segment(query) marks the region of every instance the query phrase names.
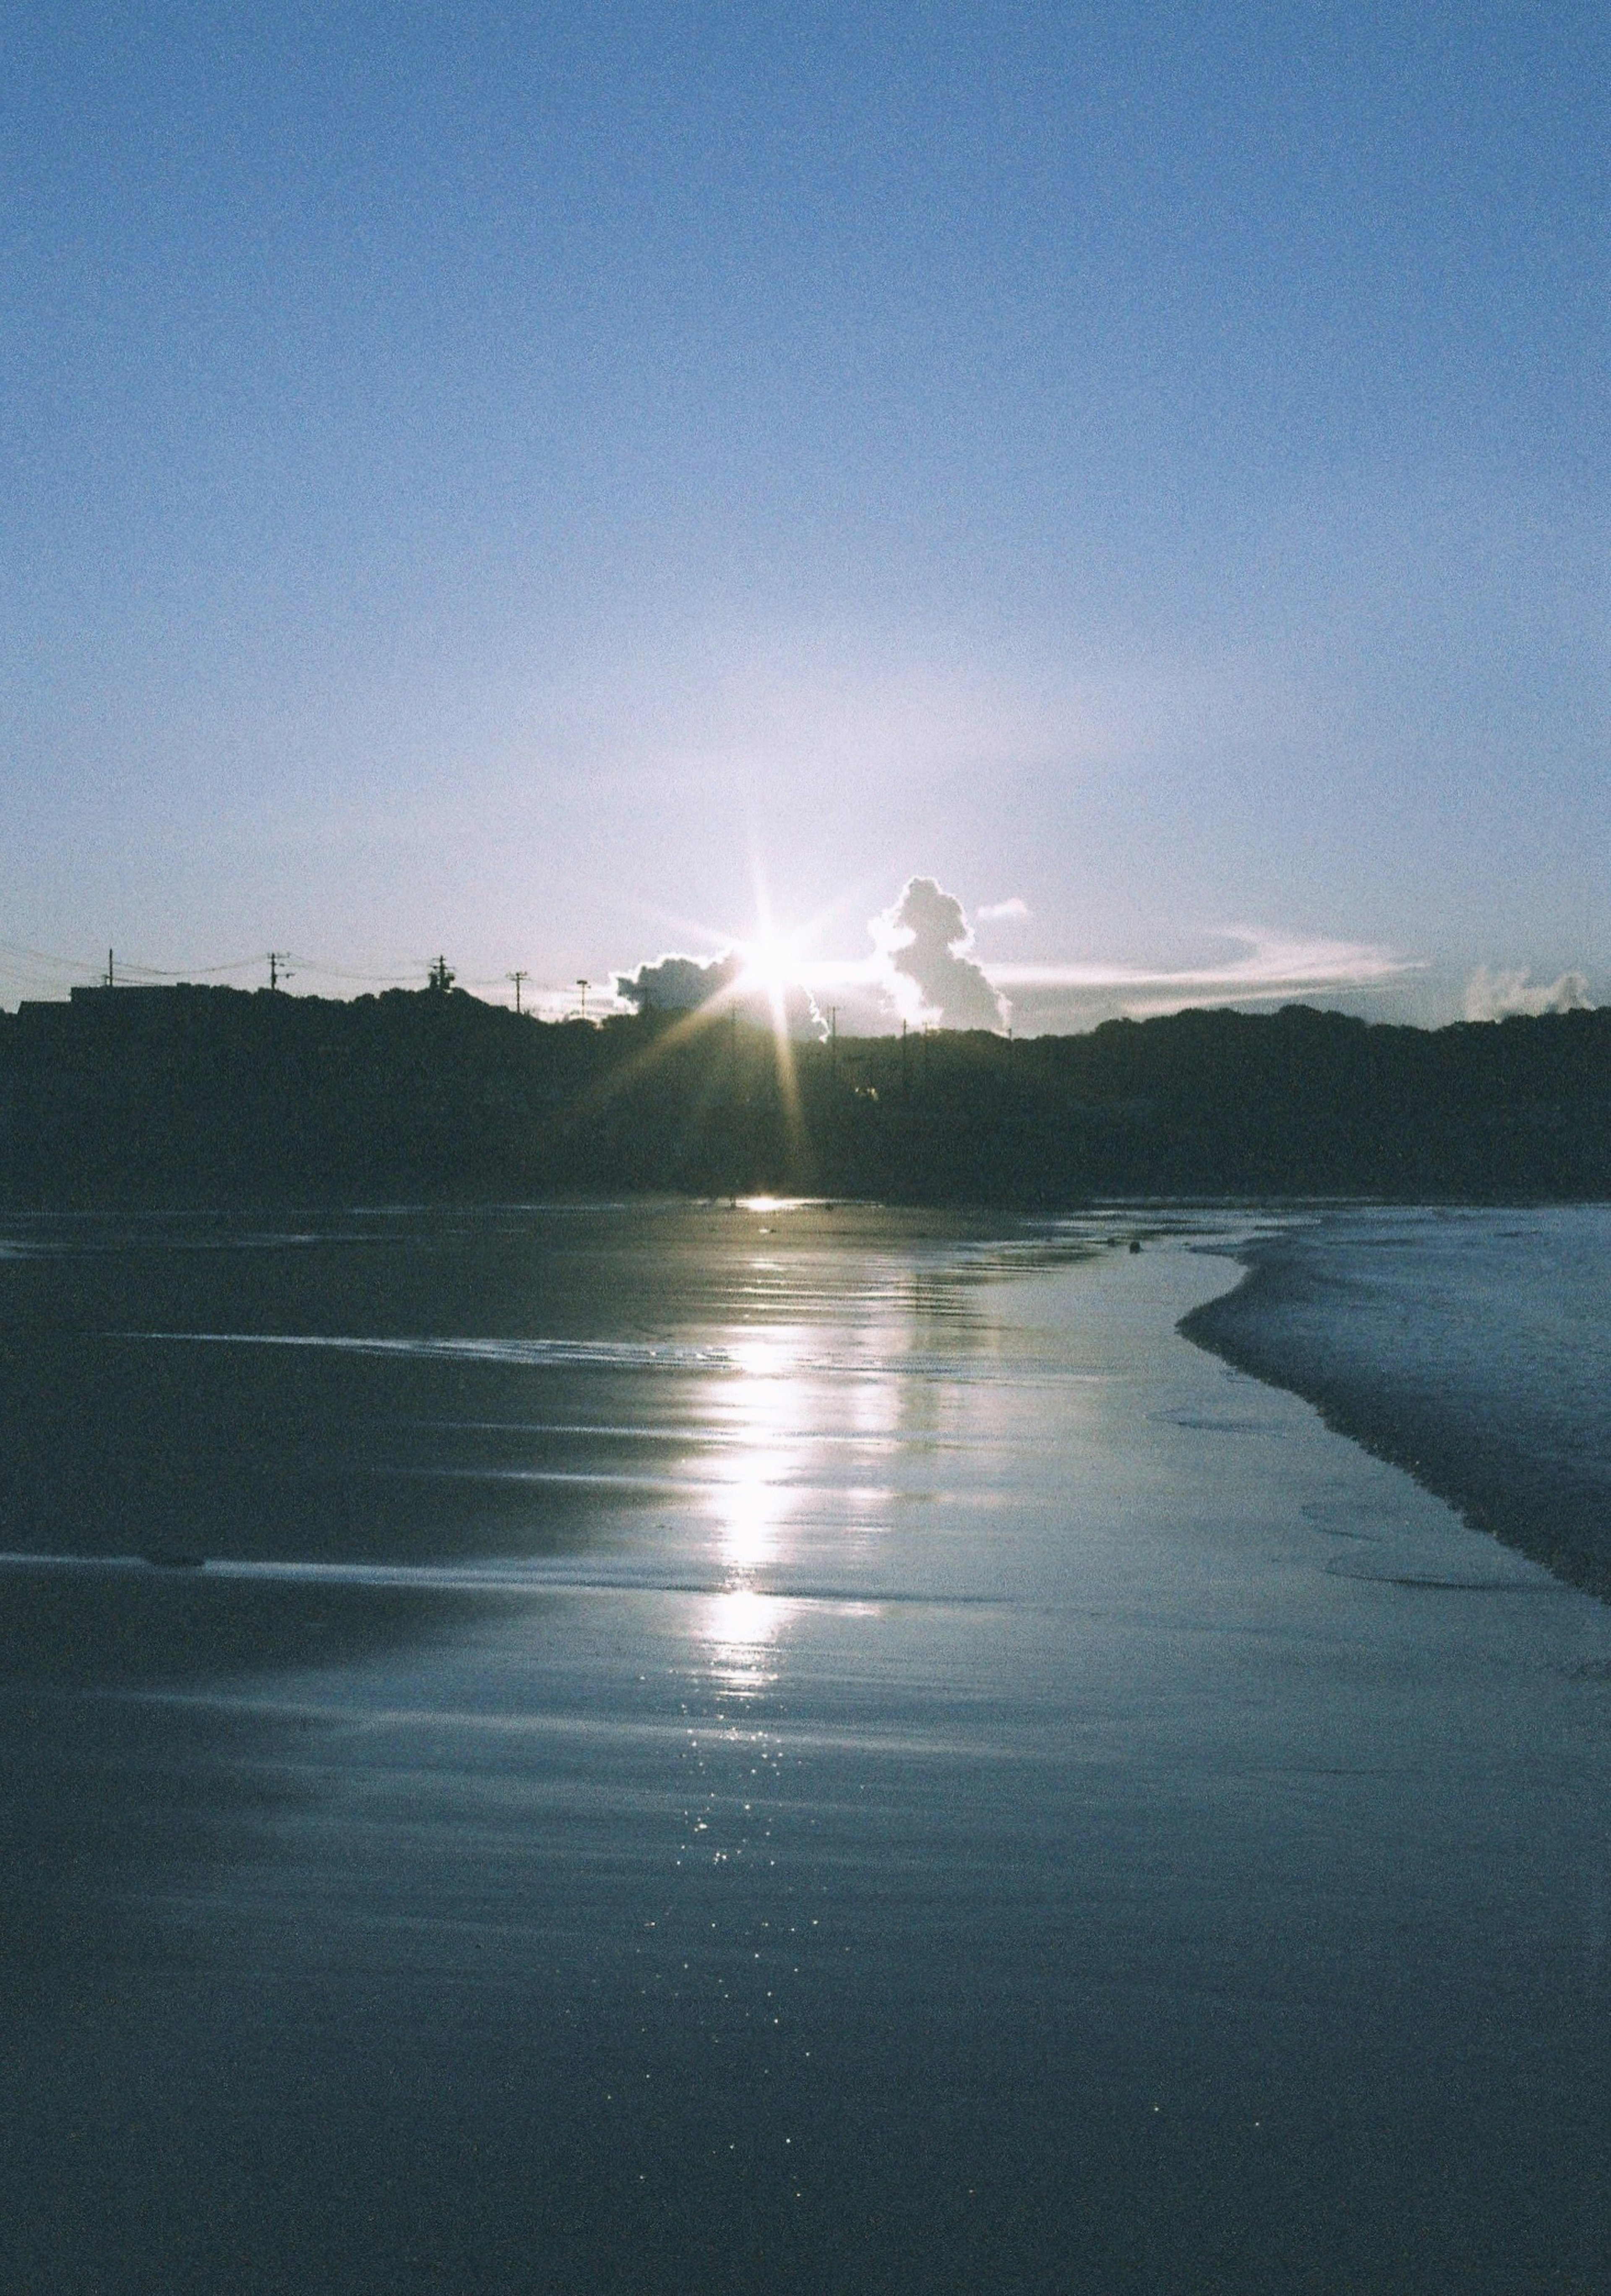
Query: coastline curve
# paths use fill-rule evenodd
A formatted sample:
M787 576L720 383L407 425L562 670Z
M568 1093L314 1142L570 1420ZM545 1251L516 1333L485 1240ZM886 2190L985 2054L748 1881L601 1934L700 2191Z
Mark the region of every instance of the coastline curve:
M1355 1209L1327 1213L1316 1222L1237 1242L1229 1254L1245 1268L1241 1283L1180 1318L1181 1335L1239 1371L1302 1397L1328 1425L1451 1505L1470 1527L1528 1556L1564 1581L1611 1602L1611 1208L1598 1205L1542 1210Z

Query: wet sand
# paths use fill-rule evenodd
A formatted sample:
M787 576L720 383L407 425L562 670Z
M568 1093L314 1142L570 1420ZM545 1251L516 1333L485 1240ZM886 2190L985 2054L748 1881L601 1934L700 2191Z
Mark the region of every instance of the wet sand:
M1225 1368L1173 1327L1237 1273L1188 1227L1129 1254L1122 1222L1008 1238L858 1210L671 1209L360 1221L251 1243L242 1231L16 1234L37 1255L5 1261L3 1566L5 2086L0 2149L15 2285L65 2291L1301 2290L1592 2289L1608 2269L1606 1952L1611 1612L1486 1538L1290 1397Z

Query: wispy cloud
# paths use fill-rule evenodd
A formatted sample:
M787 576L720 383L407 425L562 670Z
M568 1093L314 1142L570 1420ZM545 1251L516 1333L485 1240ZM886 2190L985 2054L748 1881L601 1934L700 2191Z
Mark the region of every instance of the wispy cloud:
M1150 1017L1206 1003L1278 1003L1320 996L1386 989L1425 969L1423 961L1375 943L1292 936L1252 927L1235 927L1217 935L1242 951L1222 964L1158 969L1098 962L1003 964L986 967L992 983L1032 1012L1037 1026L1069 1025L1100 1013Z
M975 922L1025 919L1032 914L1028 903L1020 897L1015 896L1000 901L981 905L974 911Z
M1526 971L1500 972L1480 966L1468 980L1464 996L1464 1017L1469 1021L1492 1021L1513 1015L1535 1015L1586 1009L1590 1004L1588 979L1581 972L1570 970L1549 984L1533 984Z

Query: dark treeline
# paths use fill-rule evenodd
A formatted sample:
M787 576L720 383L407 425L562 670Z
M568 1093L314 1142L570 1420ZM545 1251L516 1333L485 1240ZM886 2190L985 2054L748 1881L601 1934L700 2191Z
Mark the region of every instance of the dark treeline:
M1606 1197L1611 1186L1611 1009L1426 1030L1376 1024L1294 1005L1269 1016L1205 1011L1014 1043L979 1032L793 1046L792 1089L769 1034L730 1018L695 1023L653 1013L602 1023L543 1023L448 989L338 1001L216 988L78 990L70 1004L27 1005L0 1021L0 1158L14 1205L515 1197L565 1193L801 1191L905 1201L1052 1208L1112 1194L1366 1194L1404 1199Z

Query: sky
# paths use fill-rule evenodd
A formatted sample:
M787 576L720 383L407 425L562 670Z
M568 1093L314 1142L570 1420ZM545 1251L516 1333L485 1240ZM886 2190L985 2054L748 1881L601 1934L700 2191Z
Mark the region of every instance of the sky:
M121 976L263 980L273 947L306 992L418 982L440 952L477 994L555 1010L670 952L706 960L759 939L859 1026L997 1009L1002 1026L1081 1027L1113 1012L1288 996L1422 1022L1611 994L1611 775L1607 775L1607 174L1611 15L1578 5L342 5L13 4L0 20L0 996L61 995L117 953ZM955 906L956 1012L899 964L914 881Z

